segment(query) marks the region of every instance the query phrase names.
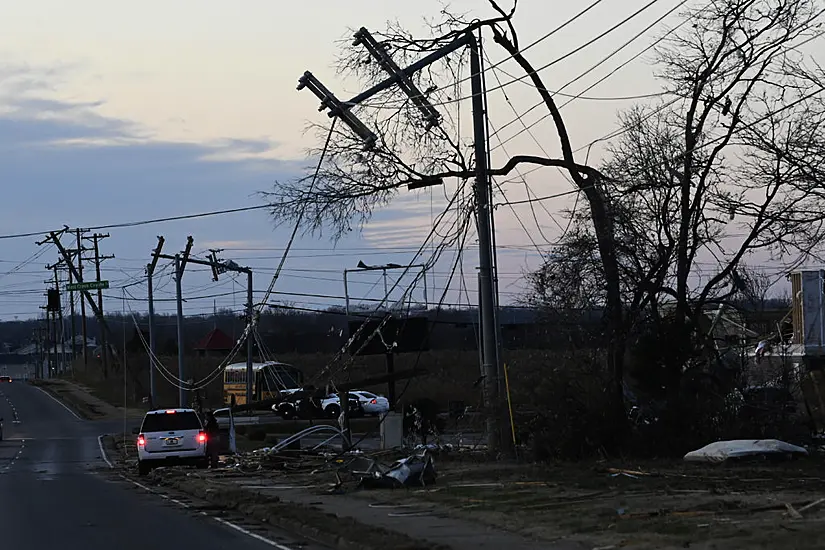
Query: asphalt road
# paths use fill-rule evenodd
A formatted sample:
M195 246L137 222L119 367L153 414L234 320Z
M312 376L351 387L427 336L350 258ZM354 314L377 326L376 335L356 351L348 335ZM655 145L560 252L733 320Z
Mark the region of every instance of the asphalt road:
M79 419L44 392L22 381L0 384L0 417L4 418L4 441L0 442L0 548L12 550L50 550L57 546L64 550L128 550L196 548L200 550L257 550L277 548L284 550L295 548L291 542L278 543L262 541L196 511L188 510L148 492L113 474L102 459L97 436L119 427Z

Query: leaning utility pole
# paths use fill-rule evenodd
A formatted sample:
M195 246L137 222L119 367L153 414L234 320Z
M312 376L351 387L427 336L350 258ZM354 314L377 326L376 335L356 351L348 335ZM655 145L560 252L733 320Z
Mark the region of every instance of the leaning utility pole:
M105 256L100 256L99 244L100 240L110 237L110 234L100 234L96 233L86 239L93 241L94 260L96 275L96 282L101 284L101 264L103 260L115 258L113 255ZM103 372L104 378L107 378L109 373L109 349L106 331L100 326L101 343L102 349ZM97 306L101 316L104 316L102 287L98 286L97 291Z
M440 115L417 88L410 77L433 63L466 46L470 52L472 102L475 158L475 186L477 228L479 243L479 300L482 338L481 353L481 368L484 387L484 402L488 448L491 454L497 454L503 441L501 437L501 413L503 409L499 400L498 330L495 309L497 303L493 269L494 250L491 229L492 210L489 202L490 188L487 155L486 120L483 78L478 40L471 32L467 32L403 70L394 62L385 48L375 40L364 27L355 34L355 45L363 45L390 77L345 102L341 102L308 70L299 80L298 89L308 88L322 101L320 110L329 109L328 116L337 117L364 141L366 150L374 147L378 138L351 112L352 108L378 93L398 85L422 113L428 128L439 124ZM407 186L411 189L443 183L439 180L428 180Z
M85 301L81 295L80 303L81 307L81 327L83 343L82 344L82 352L84 364L84 369L88 367L87 341L87 332L86 305ZM82 245L82 234L81 229L76 229L76 255L78 263L77 269L79 274L78 277L78 282L82 282L83 278L83 262L82 253L84 249ZM72 274L72 270L70 270L70 275Z
M149 357L150 367L149 372L150 384L150 407L154 408L156 403L155 372L157 367L155 358L156 346L156 338L153 289L153 275L165 240L163 236L157 236L158 244L152 254L152 259L146 268L148 295L149 325Z
M81 274L71 261L71 254L63 245L60 241L59 237L62 232L50 232L45 240L35 243L41 245L51 241L58 249L63 259L66 263L75 279L74 288L72 289L80 291L95 315L98 325L101 330L101 334L108 335L110 331L102 312L89 292L89 289L108 288L108 281L96 281L85 283Z

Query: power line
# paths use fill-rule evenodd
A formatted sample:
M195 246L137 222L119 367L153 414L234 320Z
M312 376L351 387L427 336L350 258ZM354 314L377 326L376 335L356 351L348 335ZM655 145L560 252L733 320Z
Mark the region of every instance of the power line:
M565 89L585 76L619 53L631 44L640 38L688 1L683 0L667 12L623 44L586 70L562 86L560 90ZM686 18L678 25L659 38L635 55L621 64L608 74L586 88L578 94L571 96L569 100L560 106L559 110L563 109L573 101L580 98L583 94L597 86L653 48L690 20L690 18ZM523 117L545 103L540 101L535 104L499 129L500 131L517 121L521 121L525 128L504 140L493 150L504 145L548 118L550 114L546 114L528 126L524 124ZM664 95L664 91L653 94L647 94L647 97L656 97ZM553 96L559 93L554 91Z
M269 204L258 205L190 214L165 217L142 220L89 227L84 229L91 231L97 231L120 228L125 228L176 221L208 217L227 214L237 213L270 208ZM0 240L36 237L53 232L58 233L66 228L59 229L51 229L34 232L0 235Z
M618 23L576 48L534 70L534 73L538 73L576 54L625 25L658 2L660 0L652 0ZM439 102L430 102L433 107L450 104L473 98L473 94L455 98L449 98ZM530 73L517 77L496 87L485 90L488 93L506 87L517 82L520 82L530 77ZM368 108L375 109L390 109L394 110L398 107L383 107L372 105ZM464 79L465 81L475 75L470 75Z
M574 150L573 153L577 153L585 149L588 149L597 143L610 140L627 132L628 128L620 128L615 131L594 140ZM797 49L825 35L825 28L797 44L790 46L783 46L782 50L788 51ZM639 122L643 122L673 105L683 98L678 96L673 99L663 104L643 117ZM807 20L803 25L808 25L820 17L825 12L824 8ZM654 42L648 49L656 44ZM671 32L676 31L674 28Z
M277 268L271 281L264 299L264 303L274 288L294 241L303 219L306 208L306 202L301 207L297 217L291 234ZM330 126L325 142L309 187L307 192L312 194L324 160L326 156L336 123L338 117L335 117ZM249 323L254 323L251 317ZM253 304L248 304L251 309Z

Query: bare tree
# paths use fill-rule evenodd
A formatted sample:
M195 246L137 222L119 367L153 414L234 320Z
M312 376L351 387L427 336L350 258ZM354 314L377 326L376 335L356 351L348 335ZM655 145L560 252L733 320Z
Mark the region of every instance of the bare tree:
M737 275L740 280L740 292L736 301L739 306L746 310L761 313L768 308L775 290L775 286L778 277L769 275L766 271L742 264L737 270Z
M812 256L825 235L822 162L825 151L825 110L822 71L805 58L800 47L819 36L821 6L814 0L718 0L683 13L689 24L664 40L656 55L656 66L668 94L657 105L633 107L622 115L622 137L609 147L609 159L601 168L605 183L602 189L613 221L613 234L627 332L636 323L656 318L667 301L670 331L668 371L670 389L676 393L685 363L699 347L700 320L708 304L728 300L743 288L736 271L756 252L769 253L790 267ZM597 223L583 210L571 220L577 231L598 235Z

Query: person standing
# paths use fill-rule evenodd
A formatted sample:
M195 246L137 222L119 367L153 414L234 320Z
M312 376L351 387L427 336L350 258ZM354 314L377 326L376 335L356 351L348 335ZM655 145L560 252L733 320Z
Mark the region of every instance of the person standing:
M209 461L209 466L214 469L218 467L219 448L220 438L220 431L218 423L212 411L207 412L207 422L205 428L207 439L207 453Z

